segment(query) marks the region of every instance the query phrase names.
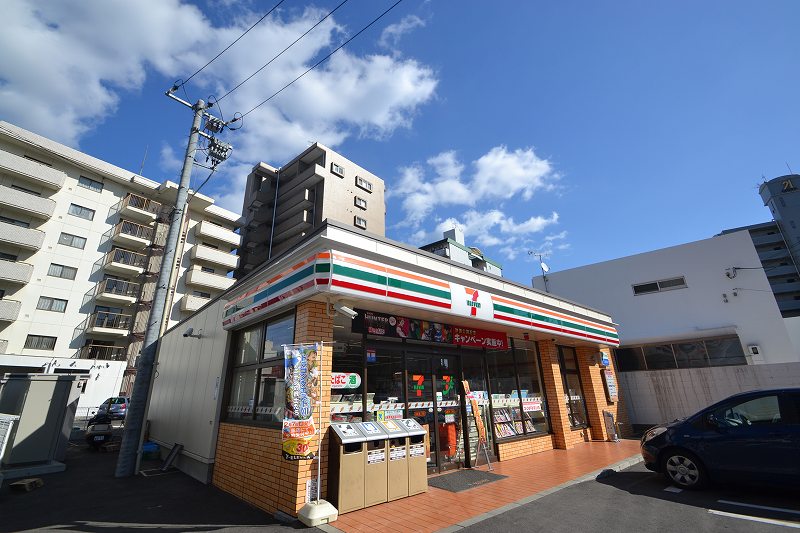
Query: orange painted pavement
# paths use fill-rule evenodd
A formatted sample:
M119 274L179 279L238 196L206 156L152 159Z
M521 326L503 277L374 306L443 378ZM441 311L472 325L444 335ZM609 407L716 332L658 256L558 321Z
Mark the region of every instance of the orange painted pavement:
M624 440L618 443L596 442L579 443L569 450L556 449L493 464L493 472L508 477L504 479L456 493L430 487L426 493L374 506L342 515L329 525L347 533L384 531L401 532L434 532L541 492L639 454L639 442L634 440ZM482 465L479 470L487 470Z

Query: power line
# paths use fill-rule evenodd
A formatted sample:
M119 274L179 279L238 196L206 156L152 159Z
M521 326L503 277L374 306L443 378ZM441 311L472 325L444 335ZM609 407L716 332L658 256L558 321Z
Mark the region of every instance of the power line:
M304 72L267 98L245 113L239 119L234 119L230 122L234 122L242 119L249 114L272 99L321 64L330 58L335 53L341 49L377 22L404 0L397 0L396 2L368 24L351 37L345 41L339 46Z
M217 102L225 98L268 66L314 29L332 15L332 14L350 0L344 0L315 24L299 37L257 70L218 99Z
M279 0L277 4L276 4L264 15L250 27L225 48L221 51L213 58L204 65L185 80L181 82L180 86L184 85L212 63L235 44L257 25L261 22L283 3L286 0Z

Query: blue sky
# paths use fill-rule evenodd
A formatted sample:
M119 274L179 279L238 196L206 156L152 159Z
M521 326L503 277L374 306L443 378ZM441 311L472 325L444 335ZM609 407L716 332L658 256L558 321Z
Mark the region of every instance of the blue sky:
M384 179L387 186L387 237L417 245L434 240L455 222L464 226L468 242L503 264L505 277L527 284L539 268L527 251L545 251L551 269L558 270L709 237L725 228L765 221L770 217L756 192L759 181L800 169L798 153L798 47L796 37L800 7L796 1L620 2L500 2L407 0L322 67L246 118L243 130L224 135L238 149L204 191L238 212L246 169L260 160L279 166L314 140L327 144ZM37 3L13 0L4 6L7 29L0 37L0 117L136 172L149 148L143 174L155 180L177 179L177 167L191 114L162 95L175 79L185 78L273 6L274 1L236 0L125 2L89 0ZM221 94L265 62L340 2L286 0L278 10L185 87L191 100ZM247 110L315 62L391 4L388 0L351 0L297 46L221 103L225 115Z

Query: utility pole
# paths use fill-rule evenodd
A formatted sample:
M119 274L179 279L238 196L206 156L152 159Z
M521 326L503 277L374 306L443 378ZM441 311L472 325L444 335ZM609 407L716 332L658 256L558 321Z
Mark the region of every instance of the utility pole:
M188 192L199 136L210 138L209 154L222 155L221 157L212 157L213 166L226 159L231 147L202 132L201 125L203 116L208 117L206 128L213 132L221 131L224 122L206 113L207 105L203 100L199 100L193 105L179 98L173 94L178 87L173 87L166 95L192 109L194 114L175 204L169 216L169 227L152 306L143 343L143 348L136 367L136 374L130 403L126 415L124 432L115 472L116 477L129 477L137 473L149 398L152 387L158 344L175 256L184 216L188 208L187 204Z

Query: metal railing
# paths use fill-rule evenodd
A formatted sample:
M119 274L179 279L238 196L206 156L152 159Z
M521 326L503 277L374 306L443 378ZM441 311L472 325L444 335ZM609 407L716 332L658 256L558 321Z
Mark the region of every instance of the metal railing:
M108 252L106 256L105 265L112 263L119 263L139 268L146 268L147 264L147 255L120 249L115 249Z
M128 193L123 200L123 207L128 206L157 215L161 211L162 204L153 200L140 196L136 195L132 193Z
M125 361L127 358L127 347L117 346L94 345L90 344L80 348L79 359L91 359L117 361Z
M105 279L98 284L97 293L113 294L114 295L132 297L137 297L140 286L139 284L123 280L115 279Z
M89 327L126 330L130 329L132 321L132 316L123 314L104 312L100 311L92 314L89 318Z
M150 241L152 240L154 232L153 228L125 220L121 220L115 227L114 235L122 234Z

